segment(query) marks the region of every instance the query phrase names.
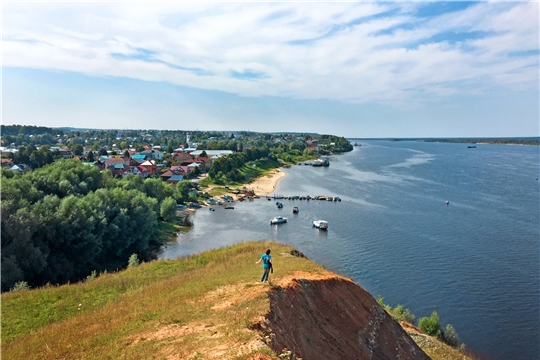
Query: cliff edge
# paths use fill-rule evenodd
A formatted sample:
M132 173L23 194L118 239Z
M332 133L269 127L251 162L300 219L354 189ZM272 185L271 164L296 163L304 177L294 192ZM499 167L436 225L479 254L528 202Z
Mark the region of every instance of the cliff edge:
M305 276L285 279L267 293L270 300L270 310L265 319L263 331L270 335L270 345L278 354L287 353L291 359L418 359L430 359L399 324L386 312L366 290L350 280L336 275L322 276L314 276L310 274L301 274Z

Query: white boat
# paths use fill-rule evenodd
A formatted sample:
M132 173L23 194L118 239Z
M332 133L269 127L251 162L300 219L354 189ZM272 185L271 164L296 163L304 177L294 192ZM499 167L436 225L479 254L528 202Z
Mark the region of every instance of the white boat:
M328 222L324 220L316 220L312 222L313 226L319 229L323 230L327 230L328 228Z
M282 216L277 216L270 220L270 224L276 224L285 223L287 222L287 218Z

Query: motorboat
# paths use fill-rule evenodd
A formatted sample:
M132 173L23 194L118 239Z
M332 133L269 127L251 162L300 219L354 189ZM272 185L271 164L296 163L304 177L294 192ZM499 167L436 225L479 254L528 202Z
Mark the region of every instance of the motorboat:
M328 228L328 222L324 220L314 220L312 223L314 227L315 227L322 230L327 230Z
M293 207L293 213L298 213L299 212L299 208L297 207Z
M287 218L282 216L277 216L270 220L270 224L276 224L285 223L287 222Z
M283 204L280 202L276 202L277 208L283 208Z

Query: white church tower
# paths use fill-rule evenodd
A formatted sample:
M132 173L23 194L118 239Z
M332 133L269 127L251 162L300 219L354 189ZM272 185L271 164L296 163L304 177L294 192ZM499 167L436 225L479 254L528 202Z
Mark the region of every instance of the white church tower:
M191 133L189 132L187 132L186 137L186 144L187 148L191 148Z

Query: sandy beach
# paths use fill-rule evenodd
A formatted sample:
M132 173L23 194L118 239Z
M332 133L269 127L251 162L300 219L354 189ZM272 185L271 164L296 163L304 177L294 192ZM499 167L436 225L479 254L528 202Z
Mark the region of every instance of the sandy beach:
M287 176L285 172L278 168L278 169L273 170L266 175L256 179L250 184L245 187L254 190L255 194L261 196L267 195L275 191L278 181L285 176Z

